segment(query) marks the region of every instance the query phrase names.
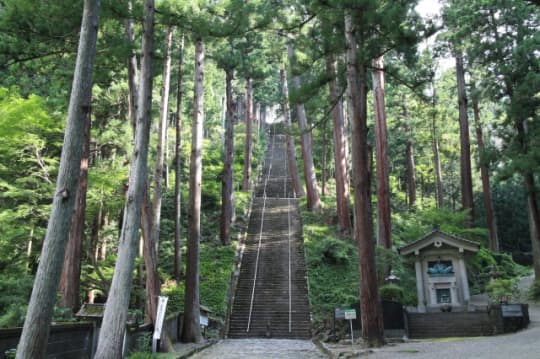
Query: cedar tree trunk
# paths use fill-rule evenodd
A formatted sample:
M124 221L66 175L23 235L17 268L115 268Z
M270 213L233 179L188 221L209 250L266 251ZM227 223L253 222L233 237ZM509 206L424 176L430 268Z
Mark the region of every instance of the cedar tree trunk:
M192 131L192 143L190 163L188 224L187 266L186 271L184 309L182 341L199 343L203 341L200 329L199 319L200 315L199 278L199 253L200 231L201 201L202 159L203 113L204 94L203 90L204 68L204 44L201 38L196 41L195 55L194 108Z
M64 258L64 263L61 277L59 290L61 295L60 301L60 305L71 309L72 313L75 314L80 306L79 294L80 290L80 281L82 254L84 236L86 205L87 183L89 153L90 141L91 113L89 110L84 127L84 134L81 163L80 166L80 176L79 185L77 191L75 208L71 224L68 241Z
M96 50L96 43L98 31L100 0L85 0L82 21L81 30L65 132L64 140L55 192L50 216L36 276L16 356L17 359L37 359L45 357L50 325L68 237L76 196L79 181L85 122L90 111L93 66Z
M472 100L478 149L480 156L480 161L479 159L480 166L484 203L486 214L486 220L489 237L489 249L495 252L499 252L499 243L496 223L496 219L493 204L488 165L482 159L485 148L484 144L480 118L480 110L477 96L473 95Z
M372 74L375 114L376 164L376 168L377 178L376 182L377 194L377 220L378 230L377 235L379 244L386 248L391 248L392 244L391 233L391 216L390 195L389 174L387 128L385 107L384 88L384 74L383 72L384 64L382 56L372 60L373 68Z
M233 75L233 69L226 69L226 106L225 127L224 150L224 162L222 182L222 194L221 217L220 234L221 240L224 245L230 244L231 240L231 224L233 216L233 178L234 144L234 122L232 85Z
M252 79L247 77L246 82L246 98L245 121L245 126L246 130L245 134L245 144L244 167L244 172L242 190L246 192L250 189L251 172L252 140L252 129L253 119L252 121L253 96Z
M129 171L130 175L122 228L118 246L118 254L111 286L104 314L103 323L100 333L95 357L102 359L116 359L121 357L122 347L129 304L135 257L137 253L138 234L140 226L142 197L147 179L147 163L150 127L151 121L153 37L154 31L154 0L145 0L144 7L144 30L142 42L142 58L138 98L137 117L134 152Z
M359 252L360 291L362 337L369 346L381 346L384 342L382 309L379 296L375 260L375 251L373 239L373 229L371 213L371 204L367 131L367 102L366 73L365 64L359 64L356 57L357 44L351 15L345 15L345 32L347 47L347 78L351 96L352 122L352 153L354 197L354 213L355 217L354 236Z
M301 143L304 171L304 175L306 187L307 199L307 208L311 211L319 211L321 207L321 204L318 192L318 187L313 158L313 151L311 131L308 127L307 119L304 104L299 101L296 105L296 112L301 133ZM295 62L293 46L291 40L288 45L288 53L289 59L293 73L290 75L292 76L293 88L298 91L301 87L301 82L300 77L294 74L294 62Z
M465 78L465 74L462 54L460 50L456 50L455 56L456 62L456 74L459 110L460 140L461 150L460 161L462 208L469 211L468 219L465 224L469 227L471 227L474 219L473 210L473 198L470 149L469 130L469 124L467 110L467 100Z
M291 134L292 127L289 103L289 95L287 81L285 74L285 69L280 69L280 75L282 98L283 113L285 126L287 130L287 158L289 175L291 178L291 184L297 198L302 197L305 195L303 188L300 182L300 177L299 175L296 157L296 148L294 143L294 139Z
M329 79L329 87L330 99L334 107L332 108L333 126L334 158L335 166L336 196L336 208L338 225L338 229L343 233L350 233L352 228L349 212L349 187L347 179L348 174L345 137L346 133L342 103L339 98L336 80L336 75L333 55L329 53L326 58L326 69Z
M174 258L174 271L176 280L180 280L182 274L181 233L181 151L181 142L182 120L182 99L183 93L182 89L183 81L183 65L184 43L184 36L182 35L181 43L179 53L179 60L177 88L177 96L175 122L175 198L174 202L175 208L175 221Z

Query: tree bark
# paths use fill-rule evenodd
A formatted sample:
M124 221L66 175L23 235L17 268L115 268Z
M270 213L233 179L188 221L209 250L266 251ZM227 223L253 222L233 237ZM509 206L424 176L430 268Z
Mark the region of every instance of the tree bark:
M345 34L347 46L347 78L351 96L352 122L352 153L355 220L354 237L358 247L359 255L361 315L362 336L369 346L379 346L384 343L382 309L379 296L375 260L375 252L373 240L373 227L371 213L371 204L368 149L367 132L367 102L366 73L365 64L358 63L356 55L357 43L351 15L345 15ZM360 46L364 45L360 41Z
M348 167L346 151L347 151L345 139L346 133L342 103L339 98L336 80L336 74L333 55L329 53L326 58L326 69L329 80L329 86L330 100L334 106L332 110L333 124L334 157L335 167L336 195L336 207L338 226L339 231L346 234L351 232L351 224L349 210L349 185L347 179Z
M121 357L128 308L129 304L135 257L137 253L138 232L140 227L142 198L147 178L147 163L150 127L151 122L153 41L154 27L154 0L145 0L144 11L141 70L138 96L137 119L133 157L130 167L130 175L122 228L119 243L117 260L107 303L104 314L103 323L100 333L95 357L102 359L115 359Z
M145 305L145 315L147 322L154 323L156 318L158 297L160 293L160 284L159 275L157 269L157 259L156 242L153 241L153 227L152 218L154 217L153 210L149 195L149 187L147 183L144 190L143 199L141 210L141 224L143 240L143 256L146 270L145 289L146 296Z
M323 125L322 126L322 159L321 168L322 166L321 173L321 194L323 197L326 196L326 189L327 175L328 177L327 170L327 154L328 150L327 129L327 121L324 121Z
M194 342L198 343L203 341L200 329L199 319L200 313L199 280L199 253L200 231L201 199L202 164L203 107L204 99L203 85L204 73L204 44L202 39L197 39L195 53L194 109L192 131L192 143L190 163L190 173L189 186L190 190L188 218L188 237L187 260L183 325L182 340L185 342Z
M405 98L403 98L402 106L402 110L404 122L405 132L407 137L406 142L406 165L407 187L407 195L408 199L409 209L413 209L416 205L416 176L414 155L414 151L413 140L409 117L408 112L406 105Z
M463 61L463 56L460 50L455 50L456 68L456 74L459 110L460 140L461 149L460 160L462 209L470 212L467 220L465 224L468 227L472 227L474 218L473 209L473 201L472 178L469 131L469 124L467 110L467 101L464 66Z
M91 111L88 111L84 126L84 133L81 162L80 167L80 177L77 191L75 208L71 224L68 241L64 258L64 263L60 281L59 291L61 295L60 300L60 306L70 308L74 315L80 307L79 293L80 291L80 281L82 254L84 236L86 205L87 183L89 153L90 141L91 115Z
M143 228L144 248L144 257L146 269L146 315L151 323L155 323L157 312L157 308L158 298L160 294L160 282L157 268L160 227L163 182L164 166L164 152L168 120L171 64L171 52L173 29L168 27L166 37L166 53L163 72L162 97L160 113L160 120L158 128L158 135L154 174L154 190L152 202L150 202L149 189L148 184L146 187L143 202L141 223Z
M382 56L372 60L373 68L372 74L375 114L376 161L377 181L377 207L378 243L386 248L392 248L391 229L391 216L390 193L389 177L387 128L386 117L384 91L384 74L383 72L384 64Z
M526 189L529 217L529 223L533 256L533 264L535 275L535 281L540 280L540 214L535 183L534 174L529 170L524 170L522 174L524 179L525 191ZM528 154L528 145L526 141L527 131L523 121L516 120L515 125L517 132L521 152L524 154ZM508 90L508 94L511 96L514 91ZM511 87L507 85L508 88L512 88Z
M128 116L131 120L133 135L135 134L136 116L138 99L137 101L138 84L137 86L138 66L137 56L132 49L128 58L128 86L129 90L128 101ZM130 17L125 22L125 32L128 43L133 46L135 40L132 15L132 1L128 0L128 9Z
M320 210L321 204L318 192L318 187L313 158L313 151L311 131L308 127L307 119L304 104L299 101L296 105L296 112L301 133L301 144L304 170L304 174L307 197L307 209L316 212ZM288 55L291 66L291 68L294 68L295 57L292 42L289 42L288 47ZM301 87L301 82L300 77L291 73L294 90L299 90Z
M252 140L252 129L253 121L252 116L253 102L253 96L252 79L247 77L246 82L246 98L245 121L245 126L246 130L245 135L245 144L244 167L244 174L243 179L242 190L246 192L250 190L251 172Z
M231 243L231 224L233 216L234 206L233 172L234 154L234 123L232 83L233 77L233 69L226 69L226 104L225 127L224 152L224 162L222 182L222 193L221 216L220 235L223 245L227 245Z
M433 163L435 168L436 194L436 198L437 208L443 208L444 204L444 190L441 165L440 161L438 132L436 122L436 116L437 112L436 105L436 97L435 88L436 87L432 86L433 90L432 113L431 133L432 139ZM421 186L422 193L423 195L423 186Z
M480 110L477 97L473 95L472 100L478 149L480 157L479 161L481 174L483 193L484 204L486 213L486 222L489 235L489 249L495 252L499 252L499 243L496 223L496 219L493 204L489 173L489 169L486 163L482 160L482 156L485 150L480 118Z
M287 159L289 175L291 178L291 185L297 198L302 197L305 195L303 188L300 182L296 157L296 150L294 140L291 134L292 127L289 103L289 95L287 81L285 74L285 70L281 68L280 73L282 103L285 127L287 128Z
M174 252L174 271L176 280L179 281L182 275L181 232L181 161L182 157L181 150L182 114L182 100L183 92L182 88L183 82L183 67L184 45L184 36L182 36L179 54L179 56L177 90L177 96L175 122L175 202L175 229Z
M85 122L90 111L93 66L96 50L96 43L98 31L100 0L85 0L82 21L79 44L66 125L64 140L56 186L52 207L39 264L20 341L17 350L16 358L21 359L45 357L51 319L59 281L61 273L67 240L75 203L80 171L83 139Z

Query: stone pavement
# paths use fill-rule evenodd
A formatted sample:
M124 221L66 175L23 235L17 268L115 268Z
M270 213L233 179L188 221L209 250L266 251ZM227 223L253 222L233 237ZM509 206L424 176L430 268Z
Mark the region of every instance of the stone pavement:
M189 358L220 359L321 359L326 358L311 341L305 340L275 339L225 339L206 349L193 355Z

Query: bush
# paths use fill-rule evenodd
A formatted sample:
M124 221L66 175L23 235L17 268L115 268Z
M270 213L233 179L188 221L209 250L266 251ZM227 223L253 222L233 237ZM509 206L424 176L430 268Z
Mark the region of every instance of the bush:
M540 301L540 280L535 280L532 284L528 292L528 298L531 300L536 301Z
M379 289L381 300L392 301L403 303L404 299L404 292L403 288L395 284L388 284L381 286Z
M518 285L516 280L510 279L495 279L490 282L486 287L486 291L491 299L495 302L507 302L513 299L519 299L519 290Z

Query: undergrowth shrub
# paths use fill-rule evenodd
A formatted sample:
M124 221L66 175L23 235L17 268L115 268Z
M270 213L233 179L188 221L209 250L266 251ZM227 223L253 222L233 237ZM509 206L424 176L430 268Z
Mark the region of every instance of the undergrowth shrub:
M540 301L540 280L535 280L532 284L527 294L529 299L535 301Z

